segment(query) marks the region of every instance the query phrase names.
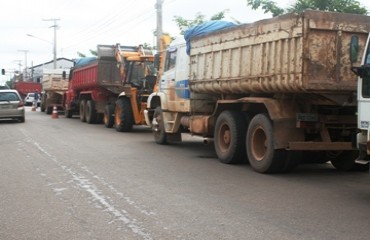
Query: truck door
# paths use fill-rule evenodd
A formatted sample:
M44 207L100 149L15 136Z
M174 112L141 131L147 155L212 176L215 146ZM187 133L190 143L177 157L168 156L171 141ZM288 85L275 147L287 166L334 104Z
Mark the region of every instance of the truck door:
M181 112L185 112L189 111L189 105L190 99L188 81L189 58L186 54L185 50L185 46L183 43L182 45L171 47L168 50L166 55L164 68L164 72L161 79L160 86L160 91L164 93L167 97L167 105L169 111Z
M370 36L369 36L366 47L366 50L363 57L363 62L362 66L363 72L362 76L359 78L358 87L358 127L361 129L365 130L369 129L370 125L370 45L369 47L370 41Z

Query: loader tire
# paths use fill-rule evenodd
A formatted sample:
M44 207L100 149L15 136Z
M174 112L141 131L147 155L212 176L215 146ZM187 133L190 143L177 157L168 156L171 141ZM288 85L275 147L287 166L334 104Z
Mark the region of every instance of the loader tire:
M104 124L106 128L112 128L114 125L114 116L115 106L111 104L109 104L105 106L104 114L103 119Z
M134 120L131 106L130 101L130 99L126 98L121 98L117 100L115 110L115 118L114 116L115 122L115 127L118 132L131 132L134 124Z

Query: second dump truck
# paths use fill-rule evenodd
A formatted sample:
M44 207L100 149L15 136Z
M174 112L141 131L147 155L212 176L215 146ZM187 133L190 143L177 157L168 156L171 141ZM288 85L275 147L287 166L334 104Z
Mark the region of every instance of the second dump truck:
M59 109L63 111L63 107L62 100L63 102L63 97L68 88L68 74L66 73L67 69L43 69L42 82L41 80L42 87L42 91L41 102L40 106L42 112L46 112L47 114L51 114L53 110L54 106Z
M185 41L174 41L167 51L158 92L151 94L148 100L148 108L146 112L147 123L152 127L156 143L163 144L173 140L181 140L181 133L186 132L207 138L213 138L215 150L220 161L224 163L235 163L247 160L255 171L265 173L289 171L296 167L300 160L306 158L320 162L330 161L339 170L350 170L356 167L355 162L358 152L351 142L357 132L356 75L351 71L350 44L354 37L358 39L358 51L363 52L370 27L370 16L307 10L301 14L289 14L248 24L238 25L192 37L188 42L188 55ZM355 63L360 64L359 58Z
M83 59L72 68L70 75L69 87L65 99L65 112L67 117L72 117L73 114L79 114L82 122L93 123L103 121L106 127L110 128L115 126L116 131L127 132L132 130L133 125L138 124L145 124L145 120L143 112L146 107L146 101L148 96L152 91L154 87L156 79L153 66L154 57L149 50L144 49L142 46L123 46L118 44L114 45L98 45L98 58Z

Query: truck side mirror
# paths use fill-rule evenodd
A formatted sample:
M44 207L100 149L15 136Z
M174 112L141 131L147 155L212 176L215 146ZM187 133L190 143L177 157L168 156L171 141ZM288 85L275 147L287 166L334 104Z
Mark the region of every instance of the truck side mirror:
M160 54L156 53L158 54L155 54L154 59L154 67L157 69L159 69L160 65Z
M62 74L62 78L65 79L66 79L66 71L63 71Z
M5 69L1 69L1 74L4 75L5 75Z
M359 45L359 40L358 36L353 35L351 38L350 49L350 60L351 64L355 64L353 63L357 62L358 57Z
M71 81L73 73L73 68L71 68L69 74L68 81Z

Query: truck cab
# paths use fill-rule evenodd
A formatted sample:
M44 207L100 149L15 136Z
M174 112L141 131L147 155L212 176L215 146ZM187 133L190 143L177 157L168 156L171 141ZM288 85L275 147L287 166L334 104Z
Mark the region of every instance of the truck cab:
M356 162L365 164L370 161L370 33L365 46L364 53L362 58L362 62L360 67L352 67L353 70L358 77L358 92L357 96L358 104L358 127L359 131L356 138L356 146L360 151L360 155ZM351 54L354 55L353 60L357 59L358 51L358 41L354 38L351 43Z
M189 66L189 58L186 54L186 45L184 39L176 39L167 50L165 58L163 75L161 76L160 81L159 90L163 93L168 97L167 101L167 106L162 106L164 109L172 111L187 112L190 110L189 105L189 100L190 96L189 91L189 80L188 76ZM180 66L182 67L175 67Z

